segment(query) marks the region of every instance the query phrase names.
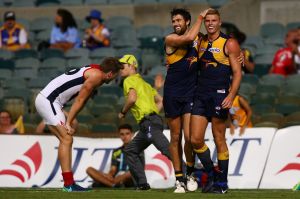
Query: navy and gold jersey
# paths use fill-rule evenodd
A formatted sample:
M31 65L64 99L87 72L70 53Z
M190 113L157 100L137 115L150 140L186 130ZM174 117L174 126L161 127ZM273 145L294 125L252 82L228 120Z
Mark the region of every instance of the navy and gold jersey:
M125 164L125 159L123 151L124 147L125 146L122 146L118 148L113 150L111 162L111 166L116 166L118 171L118 172L123 171L128 171L129 168L128 167L126 163Z
M207 90L224 89L228 90L230 86L232 71L229 61L229 57L225 52L225 47L226 43L229 38L230 37L221 32L218 38L211 42L208 39L207 35L204 36L200 42L199 53L199 58L200 72L198 84L199 87L197 93L203 91Z
M198 57L198 36L192 44L184 47L178 48L171 54L166 54L166 60L168 69L167 74L164 85L164 95L170 96L183 97L189 97L193 96L196 88L198 65L197 67Z

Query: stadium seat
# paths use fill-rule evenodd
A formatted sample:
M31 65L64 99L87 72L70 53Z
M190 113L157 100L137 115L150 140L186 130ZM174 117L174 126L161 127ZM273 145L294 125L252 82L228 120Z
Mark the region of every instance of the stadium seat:
M171 4L176 3L174 4L178 3L176 4L182 3L182 0L158 0L159 3L163 4L164 3Z
M153 25L155 24L151 25L145 25L137 29L137 37L140 38L156 37L161 38L159 37L163 37L163 31L161 27L157 25Z
M296 94L291 94L287 95L285 94L281 96L278 99L278 104L289 104L300 105L300 96Z
M14 54L13 52L6 50L2 48L1 50L0 48L0 58L5 60L13 58Z
M290 82L290 83L285 84L282 89L286 95L291 95L289 94L294 95L300 95L299 82L297 85L296 83L294 84Z
M0 68L0 80L3 80L12 78L12 73L13 75L12 70L4 68L2 68L4 69ZM1 83L0 86L2 86Z
M35 113L36 114L29 113L25 113L23 116L23 122L26 123L30 123L35 125L36 128L36 125L40 123L42 120L41 116L39 114Z
M14 0L13 5L11 6L18 7L35 7L35 0Z
M31 100L32 94L30 90L26 88L22 88L18 87L20 88L9 88L9 89L5 91L5 98L20 98L22 99L27 103Z
M152 67L150 71L148 73L149 76L153 76L154 77L158 74L160 73L165 77L167 73L167 67L162 65L158 65L153 67Z
M37 51L36 51L33 49L21 49L15 52L15 57L13 58L17 59L30 58L38 58L38 54Z
M259 81L259 77L257 75L253 74L244 74L242 77L242 83L248 83L254 86L255 86L257 85Z
M112 33L111 39L112 43L112 46L115 48L134 47L135 47L139 46L139 42L137 39L137 37L135 29L131 26L118 26Z
M276 104L275 107L275 111L284 115L288 115L294 112L299 111L300 111L300 107L299 105L291 104L285 103L287 104Z
M44 29L46 30L42 30L37 33L36 33L35 37L35 41L39 43L43 41L50 41L51 31L51 29Z
M248 83L241 83L239 89L238 93L242 95L244 94L245 95L251 95L255 93L255 84L254 86Z
M103 5L108 4L108 0L85 0L84 3L84 4L89 5Z
M6 79L1 85L4 89L8 89L21 88L27 88L27 84L24 78L14 77L12 78Z
M92 115L94 115L96 117L100 116L107 113L113 113L115 112L117 114L115 109L113 105L93 105L95 106L91 107L90 111Z
M51 6L57 6L61 3L60 2L59 0L36 0L36 5L40 7Z
M154 85L154 77L150 76L144 76L143 79L153 87Z
M109 47L105 47L103 48L98 48L90 52L89 56L91 59L100 58L102 59L106 57L112 57L116 56L116 50L113 48Z
M116 124L106 123L107 124L103 123L101 124L96 124L91 127L91 131L94 133L112 133L117 132L117 128Z
M78 122L81 123L88 123L92 122L95 118L93 115L89 114L79 114L77 117Z
M272 45L267 45L263 46L259 48L258 47L256 51L256 55L255 59L257 56L264 55L270 55L270 54L274 56L276 52L279 48L278 46Z
M59 0L61 5L68 6L78 6L83 4L83 0Z
M280 113L268 113L261 115L261 116L259 121L262 122L272 122L276 123L280 126L284 121L284 115Z
M267 63L263 64L259 63L256 62L256 63L253 73L259 77L263 76L264 75L268 74L271 66L271 63ZM260 61L265 62L264 57L260 57L263 59Z
M84 48L73 48L69 50L65 53L65 58L69 59L78 58L87 58L89 55L89 50Z
M103 94L96 96L93 98L93 102L98 105L104 105L117 104L118 98L116 95L106 95L108 94L104 95Z
M14 76L18 77L29 78L33 78L37 77L37 75L38 69L40 65L40 61L38 59L34 58L23 58L25 59L20 59L16 60L15 65Z
M117 86L101 86L99 92L100 90L100 95L114 95L118 97L119 98L123 95L123 91L121 87Z
M285 82L285 77L283 75L273 74L269 74L262 76L260 79L260 84L265 85L271 85L279 87L282 87Z
M93 122L92 123L92 124L107 123L118 124L119 122L118 114L115 112L111 112L113 113L108 113L102 114L95 118Z
M132 4L132 0L108 0L109 4L115 5L119 5Z
M79 132L77 133L81 135L82 133L83 135L86 134L90 133L90 128L89 124L83 123L79 123L77 128L76 133Z
M63 51L59 49L50 48L48 49L43 49L40 53L40 59L43 60L51 58L64 58L64 53Z
M256 104L252 106L251 105L254 115L262 116L260 115L267 113L271 113L273 112L273 108L271 104Z
M252 105L257 104L268 104L272 105L275 104L276 97L274 95L262 94L259 93L257 94L253 96L252 95L251 102Z
M230 1L228 0L207 0L208 5L213 8L218 9L222 7L224 5Z
M143 5L152 4L156 4L157 2L157 0L134 0L134 4L137 5Z
M148 51L143 51L141 59L142 59L141 70L142 68L142 74L144 74L148 71L155 66L160 65L162 65L162 56L161 58L160 54L156 53L150 53L149 51L147 52Z
M275 34L283 37L285 33L285 27L281 24L277 22L267 22L269 23L262 24L260 27L260 35L264 38L266 38L274 36Z
M288 31L294 29L296 29L300 27L300 22L289 22L288 24L287 22L286 29Z
M44 30L50 29L54 24L53 19L45 17L39 17L41 18L37 18L32 21L31 20L30 27L30 31L37 32Z
M41 65L41 68L39 69L46 68L55 68L65 70L66 66L66 60L62 58L54 57L52 58L50 58L44 59Z
M91 62L92 61L88 58L87 57L89 56L81 58L77 58L69 59L67 62L67 68L78 67L82 67L90 64Z
M253 46L257 49L258 49L264 46L265 45L262 37L258 35L259 36L247 36L246 41L245 39L244 45L248 45Z
M3 69L8 69L13 70L15 66L15 64L13 60L11 59L9 59L5 60L0 58L0 68Z
M286 116L286 121L300 121L300 111L296 111Z
M207 4L207 0L184 0L184 4L188 5L193 4L201 4L206 5Z
M264 43L267 45L274 45L279 47L283 47L284 45L284 36L282 35L276 35L276 34L272 36L267 37L269 38L264 39Z
M279 128L279 124L278 124L274 122L261 122L254 124L254 127L258 128L259 127L268 127Z
M276 86L272 85L267 85L259 84L256 88L256 94L266 94L264 95L268 94L267 95L275 96L275 97L279 95L280 91L280 88Z
M131 19L125 16L114 16L109 18L104 22L108 29L109 28L111 30L115 30L117 27L122 26L128 26L132 27L133 23Z
M286 121L282 124L281 128L284 128L292 126L300 126L300 121Z
M33 89L41 89L45 87L50 81L50 78L44 77L39 77L31 79L30 79L27 84L28 88Z

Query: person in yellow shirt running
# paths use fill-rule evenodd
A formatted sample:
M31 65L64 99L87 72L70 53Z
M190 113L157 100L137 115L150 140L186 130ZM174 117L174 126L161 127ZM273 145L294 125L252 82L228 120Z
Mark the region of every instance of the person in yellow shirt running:
M252 110L249 104L245 98L240 95L237 95L234 99L232 106L229 110L230 116L229 120L230 124L230 134L233 135L235 130L235 128L240 127L240 132L239 134L240 136L244 134L245 130L247 127L251 127L253 126L251 121L252 111Z
M119 60L123 65L125 69L122 69L120 74L124 78L123 86L123 90L125 98L125 103L118 116L120 119L125 117L126 113L130 110L139 125L140 131L136 134L134 138L124 149L125 159L129 167L129 169L135 181L136 181L138 190L147 190L151 188L147 181L144 169L143 162L139 156L139 154L152 144L164 155L171 159L170 154L168 149L169 145L169 140L163 135L163 120L158 114L162 107L162 97L157 92L157 91L144 81L140 74L137 73L138 62L133 55L125 55Z

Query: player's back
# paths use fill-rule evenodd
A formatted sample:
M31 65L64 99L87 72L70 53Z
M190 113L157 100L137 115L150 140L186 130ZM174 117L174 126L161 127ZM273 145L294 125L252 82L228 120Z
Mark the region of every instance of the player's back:
M55 101L62 105L63 105L72 99L77 95L81 88L85 80L84 76L84 72L92 68L97 68L96 66L100 69L99 65L89 65L79 68L73 68L67 71L63 74L55 78L51 81L48 84L40 93L47 98L50 102L54 102Z

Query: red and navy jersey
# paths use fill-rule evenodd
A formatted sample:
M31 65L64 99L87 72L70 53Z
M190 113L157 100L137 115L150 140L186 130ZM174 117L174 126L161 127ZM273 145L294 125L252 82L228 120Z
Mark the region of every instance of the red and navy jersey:
M193 96L197 85L197 74L198 68L197 64L198 60L198 36L192 44L184 47L178 48L171 54L166 54L166 60L168 69L164 85L164 95L180 97L189 97Z
M221 32L218 38L213 41L209 41L207 35L204 36L200 43L199 52L199 61L200 69L199 82L198 84L200 91L207 90L224 89L228 90L230 86L231 80L232 70L229 62L229 58L225 51L225 47L226 43L230 37Z
M74 68L57 77L50 82L40 93L44 96L52 103L55 101L62 105L62 106L72 99L77 96L85 80L84 75L85 72L90 69L95 68L101 70L100 66L96 64L91 64L81 68Z

